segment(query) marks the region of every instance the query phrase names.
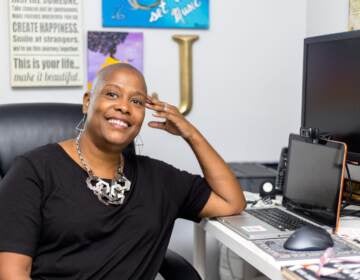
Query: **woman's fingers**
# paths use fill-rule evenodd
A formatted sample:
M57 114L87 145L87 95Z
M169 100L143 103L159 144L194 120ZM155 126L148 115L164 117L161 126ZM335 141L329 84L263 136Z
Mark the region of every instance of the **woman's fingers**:
M154 111L153 115L154 117L162 119L162 121L150 121L148 124L150 127L164 130L172 134L177 135L187 135L189 128L189 123L185 120L184 116L180 113L177 107L149 96L147 99L146 106L149 109Z
M165 102L164 102L157 100L149 100L148 102L147 100L146 107L149 109L153 110L157 112L164 112L177 113L178 111L176 107Z
M163 129L164 131L166 124L165 122L164 122L150 121L148 124L150 127L158 129Z

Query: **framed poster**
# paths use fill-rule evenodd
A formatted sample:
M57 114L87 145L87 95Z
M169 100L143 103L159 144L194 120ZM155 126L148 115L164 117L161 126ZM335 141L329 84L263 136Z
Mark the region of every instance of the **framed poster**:
M93 31L89 31L87 36L88 50L87 56L88 64L88 89L91 89L92 83L98 71L104 67L111 64L120 62L129 63L143 73L143 33L137 32L127 33L129 32L113 32Z
M202 29L209 29L209 0L121 0L102 0L102 7L103 27L136 27L159 28L179 28Z
M76 86L83 86L83 58L81 28L81 9L80 0L53 1L43 0L9 0L10 36L11 82L11 87Z
M360 0L349 0L349 30L355 30L360 29Z

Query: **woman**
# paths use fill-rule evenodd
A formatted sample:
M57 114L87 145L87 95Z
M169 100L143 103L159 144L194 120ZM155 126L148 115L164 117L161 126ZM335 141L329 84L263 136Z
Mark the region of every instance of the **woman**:
M0 185L0 280L36 279L153 279L160 267L168 244L175 219L181 217L198 222L201 217L208 217L240 213L245 206L244 196L236 179L225 163L196 128L183 117L175 107L148 96L145 82L142 74L130 65L118 63L107 67L100 71L93 85L93 90L83 96L83 112L86 117L83 130L77 138L41 147L18 158ZM166 120L149 122L149 126L183 137L197 157L205 178L181 171L163 162L146 157L123 153L126 146L131 143L139 132L145 115L145 108L152 110L155 116Z

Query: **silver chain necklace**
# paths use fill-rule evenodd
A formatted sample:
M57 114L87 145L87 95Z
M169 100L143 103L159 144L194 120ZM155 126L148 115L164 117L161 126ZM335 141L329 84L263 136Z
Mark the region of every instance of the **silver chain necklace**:
M93 172L86 162L81 152L79 143L81 135L81 132L76 139L76 149L81 162L86 171L88 175L86 182L87 187L96 195L100 202L104 203L106 205L119 205L123 204L125 197L125 192L130 190L131 185L131 181L127 179L124 175L122 171L124 164L123 157L121 153L119 167L118 165L115 177L111 180L111 184L103 180L97 176Z

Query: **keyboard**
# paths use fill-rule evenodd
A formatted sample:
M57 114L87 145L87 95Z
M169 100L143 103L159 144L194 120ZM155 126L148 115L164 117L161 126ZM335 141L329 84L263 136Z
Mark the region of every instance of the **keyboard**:
M280 209L276 208L264 208L262 209L246 209L245 211L250 214L261 220L282 231L289 230L295 230L300 227L306 225L311 225L311 224L303 220Z

